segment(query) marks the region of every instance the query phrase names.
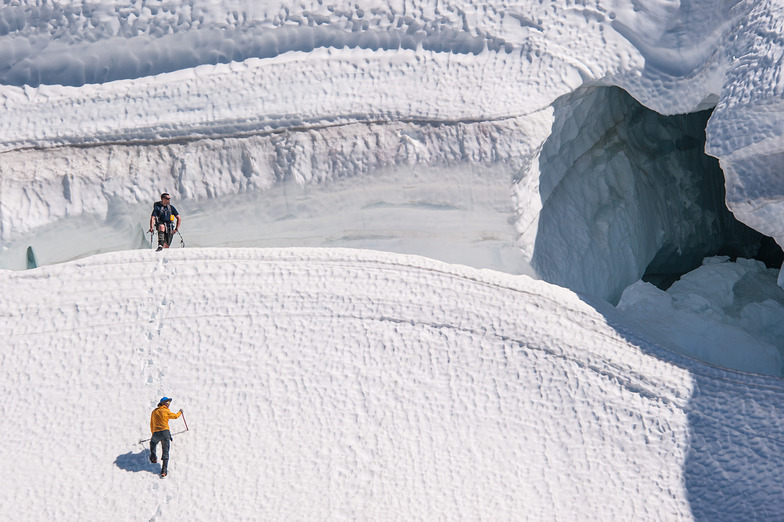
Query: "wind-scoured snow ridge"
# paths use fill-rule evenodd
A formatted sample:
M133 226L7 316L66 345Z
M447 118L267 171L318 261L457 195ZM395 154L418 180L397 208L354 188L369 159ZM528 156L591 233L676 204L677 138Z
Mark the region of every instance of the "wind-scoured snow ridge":
M720 10L640 3L582 6L560 3L488 6L473 2L377 4L358 9L352 4L292 6L285 2L258 7L249 2L223 2L204 8L187 4L115 3L77 8L18 7L9 12L5 35L0 38L0 54L6 55L6 70L0 73L11 84L25 87L4 87L7 128L0 128L2 148L100 141L135 140L223 134L269 128L283 128L310 122L402 118L446 120L516 116L538 110L587 82L621 85L649 106L664 112L685 112L718 99L725 56L717 51L729 40L741 46L746 36L735 25L750 9L740 4ZM97 85L75 90L55 86L111 81L127 81L108 90ZM674 71L670 55L678 57L683 69ZM288 85L297 85L295 98L287 98ZM22 131L32 123L37 128L32 135ZM169 71L156 81L146 76ZM199 80L183 72L196 69ZM49 113L60 120L39 119ZM57 107L67 102L75 111ZM24 114L14 110L23 101Z
M512 52L512 46L492 38L474 36L451 29L426 31L421 29L408 30L403 23L402 27L387 31L367 30L360 32L349 32L328 26L269 27L238 29L203 29L165 35L152 39L146 36L72 44L53 42L39 49L26 38L16 38L11 41L0 41L0 60L4 65L0 70L0 84L36 87L43 84L77 86L150 76L203 65L244 61L250 58L269 58L288 52L310 52L317 48L386 50L415 49L460 54L478 54L486 50Z
M715 369L676 355L628 333L609 306L602 314L569 291L542 282L406 256L354 250L274 249L193 250L115 253L29 271L0 273L4 292L0 300L2 419L1 462L10 462L24 454L14 474L3 474L0 510L13 519L105 518L172 520L186 518L462 518L579 518L587 513L602 519L766 518L781 512L784 490L778 477L784 457L782 381ZM150 410L164 393L185 410L190 432L175 436L169 477L161 483L138 440L146 437ZM25 438L15 435L21 417L28 419ZM176 432L184 428L180 421L171 421Z
M81 88L44 85L37 88L3 87L0 91L5 118L0 124L0 151L24 148L133 142L145 143L290 131L360 122L414 121L438 123L489 121L528 114L548 105L544 102L529 103L542 94L537 89L521 92L519 86L532 80L514 70L517 59L506 54L450 55L429 51L342 50L318 49L310 53L287 53L267 60L251 59L244 62L192 68L146 78L86 86ZM566 93L569 88L552 86ZM508 76L501 81L504 70Z

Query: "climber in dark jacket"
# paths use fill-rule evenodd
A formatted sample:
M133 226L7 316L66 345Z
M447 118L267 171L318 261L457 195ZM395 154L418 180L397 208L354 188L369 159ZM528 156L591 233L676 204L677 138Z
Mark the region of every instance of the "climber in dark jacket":
M157 231L158 235L158 245L157 252L170 246L172 238L179 228L181 223L181 219L179 213L175 207L170 204L170 197L168 193L162 193L160 201L155 203L153 209L150 220L150 227L149 232Z

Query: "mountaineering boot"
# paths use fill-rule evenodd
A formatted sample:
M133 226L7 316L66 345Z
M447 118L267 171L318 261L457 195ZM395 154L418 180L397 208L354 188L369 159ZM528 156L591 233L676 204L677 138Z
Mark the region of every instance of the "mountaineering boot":
M156 248L156 252L162 251L164 246L160 245Z
M168 472L168 460L163 460L162 463L162 468L160 476L163 478L167 476Z
M150 462L154 464L157 463L157 459L156 455L151 453L149 457Z

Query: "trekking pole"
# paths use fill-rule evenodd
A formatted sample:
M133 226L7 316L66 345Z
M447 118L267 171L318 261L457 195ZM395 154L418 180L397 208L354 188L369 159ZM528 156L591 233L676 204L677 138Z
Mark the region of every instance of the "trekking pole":
M150 243L150 248L153 248L154 246L153 240L154 236L154 232L152 231L150 231L150 238L151 236Z
M187 431L189 431L188 424L187 426L187 421L186 421L184 416L184 412L183 411L182 416L183 420L185 424L186 430Z
M185 246L184 238L183 237L181 233L177 229L177 233L180 237L181 243L181 248L184 248Z
M186 430L183 430L179 432L173 433L170 435L177 435L182 434L189 430L186 422ZM139 441L138 443L141 444L151 441L151 438L147 438L149 439L144 439ZM185 420L184 417L183 420Z

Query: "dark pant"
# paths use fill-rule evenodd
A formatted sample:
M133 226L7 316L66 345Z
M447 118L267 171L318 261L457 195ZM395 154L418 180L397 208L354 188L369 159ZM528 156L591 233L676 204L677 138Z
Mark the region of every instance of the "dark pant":
M170 432L170 430L164 430L153 433L150 442L150 449L151 455L156 455L156 448L158 443L160 442L162 446L162 453L161 457L162 463L162 469L167 469L169 457L170 443L172 439Z
M166 246L166 247L170 246L173 239L173 229L168 226L165 226L165 230L163 232L158 229L158 242L159 246Z

